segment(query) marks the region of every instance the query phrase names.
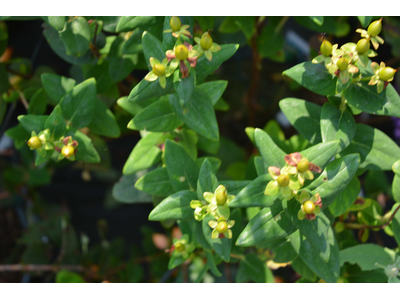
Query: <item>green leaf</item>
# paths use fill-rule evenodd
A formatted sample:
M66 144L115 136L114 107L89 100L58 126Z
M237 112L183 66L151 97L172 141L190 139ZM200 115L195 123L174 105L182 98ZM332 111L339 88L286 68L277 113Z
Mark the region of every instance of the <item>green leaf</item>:
M255 30L255 26L256 18L255 16L236 16L235 19L235 23L242 31L245 35L248 40L252 37Z
M44 29L43 33L47 41L54 52L63 59L69 63L76 65L81 65L89 63L94 60L92 53L88 51L85 55L78 57L72 55L67 53L67 49L60 37L59 32L46 23L43 25Z
M17 125L5 131L5 135L6 135L14 140L14 142L16 149L19 149L26 145L26 142L30 139L31 135L31 132L29 132L20 124Z
M139 58L137 54L123 54L124 45L127 43L123 37L119 36L112 42L110 50L108 55L109 65L108 71L112 81L116 83L124 79L133 71L135 67L138 63Z
M171 140L167 140L165 144L165 161L171 183L175 190L179 191L184 190L195 190L197 185L198 176L199 170L196 163L193 160L182 147L177 143Z
M385 115L397 117L400 117L400 96L390 83L382 92L378 94L376 85L372 86L368 85L368 82L362 81L356 84L352 84L346 91L342 92L344 96L349 103L359 109L365 112L376 115Z
M391 221L392 228L393 234L394 232L394 237L398 245L400 245L400 213L398 210ZM400 204L394 204L392 208L392 214L394 213L397 208Z
M137 189L152 195L163 197L167 197L175 192L172 186L169 178L167 169L164 167L158 168L148 173L143 176L136 182L135 186Z
M291 78L304 87L316 93L324 96L336 94L336 83L337 77L330 75L324 64L314 64L310 62L304 62L293 67L283 72L283 74Z
M209 160L205 159L200 169L199 173L199 177L197 183L197 199L204 199L203 197L203 193L205 192L209 192L214 193L214 192L218 186L218 180L213 170L213 168Z
M143 46L141 41L142 33L143 35L143 30L139 29L137 29L132 32L132 34L129 38L124 44L122 50L122 54L134 54L143 52Z
M28 113L31 114L36 115L40 115L45 113L46 112L47 100L47 96L46 91L42 88L40 88L32 97L29 103Z
M224 62L234 55L237 50L239 46L238 44L228 44L224 45L221 45L221 50L214 52L212 58L211 62L203 55L197 60L196 71L196 81L201 81L202 80L212 73Z
M156 146L157 140L161 139L162 133L149 133L139 141L133 149L124 166L123 170L123 174L126 175L134 173L141 170L146 169L154 165L161 160L161 150Z
M52 150L47 150L45 151L46 153L44 157L43 157L40 155L36 155L35 162L35 166L37 166L51 159L52 156L55 150L54 149Z
M66 270L61 270L57 272L56 277L56 283L85 283L85 280L78 274L77 273Z
M268 174L268 170L266 169L265 169L263 160L261 156L257 156L254 158L254 162L257 174L259 176L266 174Z
M351 144L350 143L354 137L355 133L355 128L356 124L354 118L351 113L346 110L342 111L337 108L329 103L325 103L322 108L321 113L321 119L320 123L321 127L321 133L322 139L324 143L329 141L340 140L340 145L341 151Z
M286 164L284 158L284 156L287 154L279 148L273 141L269 135L264 131L256 127L255 132L255 137L256 145L263 159L265 169L268 170L268 167L275 166L281 168Z
M201 135L198 135L198 141L197 146L199 150L202 150L207 153L216 154L218 153L220 143L218 139L218 141L214 141L206 138Z
M211 164L213 173L217 173L218 170L221 164L221 161L217 158L213 157L209 157L205 156L200 158L199 158L195 161L199 169L200 169L204 161L207 159L210 163Z
M348 34L350 30L350 25L346 21L338 19L337 17L328 16L324 16L324 21L322 25L317 25L310 17L306 16L296 16L295 18L296 22L305 27L309 29L319 33L324 32L324 33L333 34L338 37L342 37Z
M128 101L133 102L137 102L145 100L149 98L156 97L160 97L164 95L170 94L174 92L172 80L171 76L168 77L165 89L162 88L159 83L158 80L150 82L143 79L134 87L128 97Z
M251 182L240 191L228 206L233 207L266 207L273 206L278 201L282 201L278 199L279 194L271 196L266 196L264 193L266 187L268 183L272 178L269 174L265 174L256 178L255 180Z
M135 116L141 112L145 108L151 104L158 101L160 99L155 97L153 98L149 98L146 100L138 102L132 102L128 101L128 96L125 96L120 98L117 101L117 105L119 106L134 116Z
M194 69L190 69L189 77L184 78L180 78L180 74L179 70L176 70L173 75L173 85L176 92L178 96L180 105L183 109L187 109L189 105L189 103L192 97L195 86L195 82L196 74Z
M313 271L308 267L300 257L297 258L291 262L291 265L294 270L304 278L308 279L309 280L314 281L318 278L317 277Z
M59 31L63 30L64 28L65 22L66 24L65 16L42 16L41 18L55 29Z
M284 38L282 34L278 31L276 26L270 22L266 27L265 25L257 39L257 49L259 49L259 53L262 58L271 58L275 55L282 49L284 42Z
M299 220L298 217L298 213L302 205L297 201L289 201L288 208L289 215L293 224L299 229L301 234L305 236L310 244L314 251L319 254L319 258L326 262L329 260L330 254L330 247L328 243L328 232L331 228L329 219L322 213L317 214L315 220L307 220L309 219Z
M338 159L336 159L329 163L321 174L315 181L321 184L317 188L312 191L312 195L313 194L319 193L322 200L323 209L329 206L334 200L348 185L355 174L358 168L360 160L359 155L355 154L350 154Z
M88 79L76 86L61 99L60 104L63 114L68 123L69 124L79 129L87 126L92 120L96 102L96 81L92 78Z
M164 51L166 51L172 49L173 49L174 45L175 45L176 39L177 38L173 37L171 32L164 32L164 31L169 30L171 30L170 23L171 16L165 16L163 25L163 35L162 46Z
M330 256L328 262L326 262L320 258L319 254L314 249L305 237L301 235L299 230L290 235L289 239L293 247L298 254L302 261L315 273L326 282L331 283L336 283L339 278L340 271L339 260L339 248L332 230L329 226L328 237L328 242L330 249Z
M183 124L177 117L170 104L168 98L163 98L146 107L140 112L129 122L127 128L135 130L145 130L155 132L166 132L171 131L175 129Z
M274 206L264 208L254 217L251 220L241 234L236 242L236 246L250 247L262 243L286 237L294 232L297 228L290 220L287 210L283 210L281 202L277 202Z
M274 283L274 277L271 270L267 267L266 263L262 261L258 258L256 254L250 253L245 255L244 259L240 260L239 267L237 272L236 283L242 283L247 282L250 280L256 283Z
M353 140L349 147L348 147L340 154L343 155L350 153L359 153L361 159L360 168L371 170L391 170L393 164L400 158L400 148L395 142L384 133L378 129L362 124L356 124L356 132Z
M365 28L369 25L373 18L373 16L357 16L358 19L363 27Z
M395 253L392 249L384 248L375 244L363 244L341 250L339 254L340 256L340 267L346 262L353 264L358 264L363 271L378 269L381 268L377 264L384 266L395 263Z
M360 192L361 187L360 182L356 176L353 177L353 178L347 186L343 191L343 192L338 195L331 204L330 203L329 209L335 217L337 217L345 213L347 210L354 202L357 198Z
M45 73L41 75L41 80L44 88L52 101L52 105L57 105L64 96L66 94L71 91L74 87L76 83L74 79L64 77L49 73Z
M95 101L94 113L91 121L88 126L91 131L96 134L109 137L120 137L120 129L113 113L107 107L105 103L97 98Z
M193 217L194 210L190 206L190 202L198 197L195 191L182 190L172 195L165 199L156 206L151 212L149 216L149 220L154 221L159 221L171 219L175 220L188 219L194 218Z
M67 22L66 27L63 31L60 32L60 38L64 44L67 50L67 54L70 55L80 57L84 55L88 51L89 47L90 39L90 29L88 23L84 17L75 17L71 22Z
M197 86L199 88L205 92L209 97L213 105L215 105L221 97L225 90L228 84L228 81L222 80L216 80L218 81L213 81L204 83Z
M322 25L324 21L324 17L322 16L309 16L309 17L313 22L319 26L321 26Z
M150 58L153 57L157 59L161 62L166 56L161 44L160 40L150 33L146 31L145 31L142 36L143 53L144 53L146 64L149 65L149 70L152 70L152 67L150 65Z
M136 183L139 178L143 178L143 176L147 174L147 170L143 170L129 175L123 175L119 180L113 187L112 194L115 199L121 202L126 203L152 203L152 198L148 193L143 192L136 188Z
M118 24L116 28L116 32L131 31L139 27L147 27L155 24L156 22L156 17L152 16L122 16L119 20Z
M84 71L84 74L85 78L89 78L94 77L96 81L97 94L101 94L107 92L110 88L112 84L112 81L108 71L109 71L109 65L108 61L103 60L99 65L99 63L92 66L87 70Z
M249 184L252 182L249 180L225 180L223 181L218 182L223 185L227 188L227 191L228 195L236 195L244 188Z
M286 263L290 262L294 260L298 257L298 255L293 248L293 247L288 239L285 242L271 249L275 255L272 260L276 263Z
M116 28L118 24L121 17L119 16L97 16L92 18L96 18L94 19L99 20L103 21L103 30L107 32L115 33L116 32Z
M301 135L313 144L321 143L322 139L320 130L320 121L321 107L317 105L307 101L301 99L293 98L284 98L279 103L280 108L290 122Z
M98 153L93 145L92 140L87 136L81 132L72 127L68 128L67 126L67 131L64 136L72 136L73 139L78 141L79 144L77 149L78 149L75 155L75 160L80 161L91 163L99 163L100 161L100 157Z
M35 133L37 134L41 131L45 129L44 126L48 116L44 115L43 116L33 115L21 115L17 117L19 121L24 128L26 130L30 133L33 131L37 132Z
M56 105L53 111L47 119L44 125L45 129L50 129L50 133L52 137L54 134L54 140L59 140L64 134L66 130L66 125L60 105Z
M207 264L211 272L214 276L219 277L223 275L219 272L219 271L217 267L213 256L210 252L206 251L205 252L207 259Z
M339 151L340 150L339 145L339 141L333 141L331 142L321 143L306 149L302 151L299 152L311 162L322 168L324 168L328 163Z
M209 212L204 218L202 222L202 226L203 232L205 239L212 247L215 251L225 262L229 262L230 258L231 248L232 244L232 240L227 238L222 238L212 239L211 236L212 229L208 224L209 221L214 220L214 216L212 216Z
M392 191L393 197L396 202L400 202L400 176L397 174L395 174L392 184Z
M190 128L207 138L213 140L219 140L219 134L218 125L213 107L211 101L205 92L198 88L195 88L193 92L192 96L185 109L184 110L180 104L179 97L175 94L169 95L169 101L172 108L175 112L178 118L186 124Z

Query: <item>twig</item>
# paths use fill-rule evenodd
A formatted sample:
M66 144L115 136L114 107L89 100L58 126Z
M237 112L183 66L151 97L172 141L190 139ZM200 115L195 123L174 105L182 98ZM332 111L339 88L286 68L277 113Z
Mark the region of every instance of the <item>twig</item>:
M14 70L7 66L6 68L7 72L17 75L25 79L30 79L32 77L32 73L31 75L27 75Z
M238 255L231 253L230 256L234 258L237 258L241 260L244 260L246 258L242 255Z
M29 109L29 105L22 91L18 90L17 91L20 97L20 99L27 111Z
M350 229L372 229L374 228L383 229L388 225L389 225L391 221L399 210L400 208L400 204L393 213L389 219L385 224L381 225L370 225L351 223L345 223L345 228Z
M228 283L233 283L233 281L231 275L230 264L225 262L225 273Z

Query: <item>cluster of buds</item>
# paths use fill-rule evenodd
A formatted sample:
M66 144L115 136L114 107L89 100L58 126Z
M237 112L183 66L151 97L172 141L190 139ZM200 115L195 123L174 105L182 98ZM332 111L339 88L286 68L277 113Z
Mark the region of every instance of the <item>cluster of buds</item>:
M321 168L311 162L309 162L307 158L303 157L299 152L296 152L286 155L284 159L287 165L280 169L278 167L272 166L268 168L268 171L273 180L270 181L267 185L264 194L267 195L275 195L280 192L284 198L288 200L292 199L296 195L298 190L304 185L305 179L309 180L313 180L315 175L311 172L321 173Z
M191 208L195 209L194 214L194 218L198 221L202 221L207 213L211 214L215 219L208 222L210 227L214 229L212 233L212 237L213 239L226 237L230 239L232 235L230 228L234 225L235 221L232 220L228 221L230 214L230 209L228 205L234 199L235 195L228 195L226 187L220 184L213 193L209 192L204 192L203 196L205 200L192 200L190 203Z
M77 151L78 143L75 139L74 141L71 136L67 136L69 137L61 138L60 141L54 142L55 150L60 153L57 160L61 160L65 158L71 161L75 161L75 155Z
M31 136L31 137L27 142L27 144L30 148L30 150L37 150L37 152L41 157L45 157L46 155L46 150L50 150L54 149L50 134L50 131L51 130L47 129L45 130L38 133L37 135L35 131L32 131Z
M196 37L195 40L198 45L194 47L186 41L182 42L181 35L188 37L192 37L189 31L187 29L191 26L187 25L181 25L181 21L178 17L174 16L170 18L170 25L171 29L163 31L165 33L172 32L173 36L178 39L173 50L167 50L165 54L166 58L161 63L153 57L150 58L150 63L152 70L146 75L145 80L150 81L154 81L158 79L161 87L166 88L166 78L173 74L178 65L183 78L189 77L190 68L196 68L197 60L203 53L210 62L212 59L212 52L218 52L221 48L218 44L214 43L212 38L208 32L204 33L201 39Z
M189 242L189 238L188 234L184 234L181 239L173 239L173 244L170 249L165 250L165 252L172 252L172 256L176 257L180 257L184 260L188 259L190 255L194 250L195 248L194 244L190 243Z
M351 79L353 74L359 73L359 67L367 67L369 61L369 57L374 57L378 54L369 47L371 42L375 50L377 50L380 44L384 44L384 40L378 36L382 28L382 19L380 19L371 23L367 30L361 29L357 29L356 32L361 33L361 39L356 43L346 43L338 49L338 44L333 45L325 39L320 46L320 54L312 60L312 63L316 64L324 62L329 73L338 77L342 84L346 84ZM371 78L368 84L373 85L377 84L377 91L378 93L382 92L393 78L397 70L390 67L386 67L383 61L380 65L374 62L371 65L375 74ZM356 79L361 80L361 75Z
M306 191L302 191L296 198L300 203L301 207L298 213L298 218L299 220L303 220L305 218L310 220L314 220L316 216L316 214L320 214L322 207L322 201L320 196L319 193L317 193L311 197L310 193Z

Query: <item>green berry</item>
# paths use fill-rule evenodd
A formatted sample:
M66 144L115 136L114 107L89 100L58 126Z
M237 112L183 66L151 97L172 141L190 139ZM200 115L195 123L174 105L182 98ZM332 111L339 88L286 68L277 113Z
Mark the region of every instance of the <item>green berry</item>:
M306 214L309 214L313 213L315 209L315 204L311 201L309 200L303 203L303 209Z
M277 181L279 186L284 187L288 186L289 182L289 176L287 175L282 174L278 176Z
M357 43L356 50L359 54L363 54L367 52L370 48L370 43L368 39L360 39Z
M155 64L153 67L153 73L157 76L159 77L164 75L165 73L165 69L164 65L160 64Z
M338 60L337 65L340 71L345 71L347 68L349 64L349 60L346 58L343 57Z
M74 155L74 151L75 151L73 147L69 145L67 145L62 148L61 152L64 157L69 158L73 156Z
M383 81L387 81L393 78L395 74L396 70L390 67L385 67L384 69L380 70L379 75L379 79Z
M217 232L221 233L225 233L228 229L228 226L226 222L224 221L220 221L222 222L219 222L216 228Z
M37 149L41 147L42 145L40 139L36 136L34 136L29 139L27 143L29 147L34 148L32 149Z
M181 26L181 22L179 18L180 17L172 16L170 20L170 26L171 28L174 32L180 30Z
M182 45L178 45L175 49L175 55L178 60L182 61L187 59L188 57L188 50L186 46Z
M321 54L327 57L331 55L332 51L332 45L329 41L325 40L321 43L320 50Z
M345 227L344 223L339 221L339 222L336 223L335 228L336 232L338 233L342 232L345 228Z
M370 24L367 30L369 36L370 35L372 37L378 36L381 31L382 27L382 19L375 21Z
M13 102L19 98L19 94L15 91L10 91L12 92L7 92L3 93L2 97L5 102L9 102L9 103Z
M216 196L216 199L217 205L221 206L225 204L227 199L227 194L223 192L219 192Z
M306 160L302 160L304 161L300 161L297 165L297 169L299 173L300 172L302 173L308 170L309 166L309 162Z
M211 48L213 41L212 37L208 34L206 35L205 35L201 38L200 43L202 49L207 50L210 48Z
M185 245L182 244L178 242L175 246L175 250L178 252L181 252L185 250Z

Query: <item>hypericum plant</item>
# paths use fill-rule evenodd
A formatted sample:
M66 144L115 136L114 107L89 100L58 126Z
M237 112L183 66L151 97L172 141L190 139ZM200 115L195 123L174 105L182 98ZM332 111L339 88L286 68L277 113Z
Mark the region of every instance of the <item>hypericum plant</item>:
M319 48L320 54L311 61L300 63L282 73L296 83L325 98L322 106L297 98L280 99L279 107L299 134L286 140L278 124L269 122L264 129L249 127L245 130L257 150L247 166L253 176L226 180L226 173L221 172L223 162L216 155L221 142L215 110L226 104L222 97L228 84L226 80L210 80L209 76L237 52L238 44L216 44L219 34L210 34L213 22L192 17L138 17L111 19L96 17L43 17L46 39L57 54L74 65L75 79L59 76L49 72L35 73L31 82L28 76L10 79L5 68L0 67L0 80L7 78L7 86L0 91L11 102L19 100L25 104L26 86L32 85L34 92L27 106L27 114L19 117L19 125L6 131L17 145L35 150L35 165L55 163L64 158L90 164L100 163L99 150L106 149L100 136L119 137L121 123L129 129L139 131L141 136L124 165L122 179L114 186L113 195L122 202L147 201L155 204L148 220L159 221L167 229L178 225L183 238L173 240L168 268L173 269L183 264L197 270L193 281L200 282L211 272L215 277L221 276L222 262L238 265L235 281L273 282L272 268L290 266L302 276L301 282L344 282L352 280L361 274L372 280L399 282L399 249L389 249L368 242L369 232L382 229L400 245L400 205L396 203L389 212L383 212L376 195L362 196L359 177L365 175L365 181L382 176L382 171L394 171L391 194L396 202L400 202L400 147L381 131L364 124L357 124L354 116L362 112L366 114L400 117L400 97L392 85L397 69L370 61L378 54L369 47L376 49L384 40L379 37L384 19L371 22L373 18L359 17L366 30L360 29L361 38L357 43L333 44L325 38ZM288 17L281 18L279 24L252 17L227 17L221 25L220 32L241 30L254 51L256 73L264 56L280 62L284 38L279 32ZM114 104L122 79L133 82L130 74L136 68L146 69L145 76ZM300 24L311 24L324 31L324 17L295 17ZM231 147L225 147L219 157L230 154Z

